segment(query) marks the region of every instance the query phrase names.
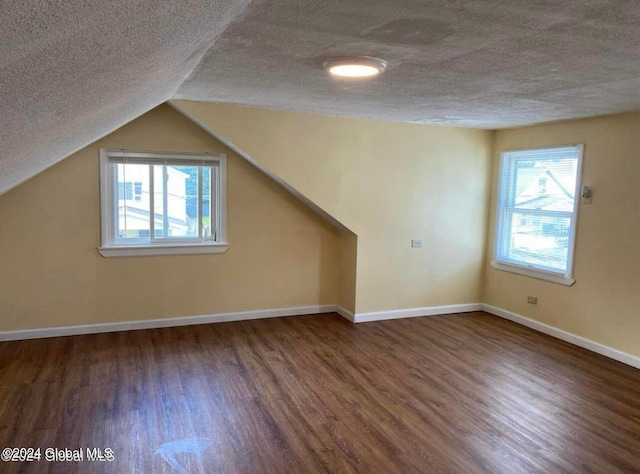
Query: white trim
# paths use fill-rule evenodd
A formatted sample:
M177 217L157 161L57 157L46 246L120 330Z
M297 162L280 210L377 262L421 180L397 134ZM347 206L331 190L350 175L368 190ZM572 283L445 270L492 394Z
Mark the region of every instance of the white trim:
M354 313L348 310L341 306L337 305L336 304L335 311L335 312L351 322L356 322Z
M511 265L495 261L491 261L491 266L496 269L534 278L551 282L567 286L571 286L575 283L575 279L566 277L561 275L530 268L521 267L516 265Z
M584 144L576 144L575 146L578 151L578 161L576 175L576 181L574 193L574 202L573 217L571 221L570 233L569 240L571 244L568 248L568 258L567 256L568 266L567 271L565 276L570 279L573 275L573 270L575 263L575 250L577 242L577 229L579 218L579 208L581 200L580 196L581 192L583 168L584 152Z
M174 327L205 324L280 317L318 314L336 312L336 305L320 305L316 306L309 306L225 313L184 317L180 317L132 321L55 327L36 329L8 331L0 332L0 341L5 341L31 339L76 335L104 333L133 330Z
M98 252L105 258L118 257L155 256L166 255L208 254L217 254L226 252L230 245L226 243L209 243L205 244L199 243L192 243L188 245L162 245L134 246L106 247L99 247Z
M364 313L356 313L353 317L353 322L358 323L405 318L428 316L433 316L457 313L480 311L482 310L482 303L471 303L469 304L463 304L414 308L374 312Z
M486 312L514 322L551 336L562 340L599 354L631 366L636 368L640 368L640 357L623 352L574 334L512 312L493 306L486 304L482 304L482 310Z
M636 368L640 368L640 357L629 354L526 317L494 306L482 303L427 307L355 314L339 305L323 305L236 312L194 316L93 324L0 332L0 341L7 341L90 334L146 329L173 327L291 316L298 316L336 312L348 320L357 323L425 316L432 316L466 312L483 311L519 324L610 358Z
M481 311L483 306L479 303L428 307L375 312L356 314L338 305L324 305L283 308L180 317L107 323L92 324L9 331L0 332L0 341L4 341L102 333L132 330L174 327L268 318L329 313L335 312L352 322L356 323L423 316L430 316L466 312Z

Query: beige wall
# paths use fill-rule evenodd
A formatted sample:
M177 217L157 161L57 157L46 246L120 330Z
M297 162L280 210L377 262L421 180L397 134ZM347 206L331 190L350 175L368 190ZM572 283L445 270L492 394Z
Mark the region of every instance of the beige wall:
M337 303L340 273L340 233L260 172L168 106L161 106L0 197L0 330L10 330L145 319ZM98 151L100 147L158 150L226 152L228 156L228 239L231 247L225 254L104 259L98 253L100 227L98 173Z
M354 314L355 312L356 283L357 279L357 236L349 231L340 232L339 276L338 305Z
M337 303L349 310L361 312L483 301L632 354L640 355L640 281L637 264L640 259L640 159L640 113L629 114L493 132L350 119L180 101L178 105L216 131L348 227L353 233L333 228L263 174L172 109L163 105L0 197L0 330L22 329ZM115 147L155 150L227 152L228 156L228 233L231 249L223 255L123 258L103 259L97 252L99 233L98 148ZM593 205L581 206L578 224L574 286L567 287L492 269L489 265L492 251L496 187L500 150L561 145L571 143L585 143L584 182L593 188ZM424 238L425 248L410 249L410 239ZM538 295L538 306L526 304L526 295Z
M492 250L499 158L500 152L507 149L552 146L584 142L583 184L592 186L593 201L592 205L581 205L579 210L574 273L575 285L568 287L496 270L487 265L492 255L488 252L484 299L488 303L526 316L625 352L640 356L640 113L635 113L509 130L497 132L494 158L490 236L487 247ZM538 296L537 306L527 304L526 295Z
M477 302L480 298L487 221L492 132L478 130L344 118L177 100L176 106L257 161L357 234L357 268L355 310L362 312ZM412 249L409 242L414 238L424 238L424 249Z

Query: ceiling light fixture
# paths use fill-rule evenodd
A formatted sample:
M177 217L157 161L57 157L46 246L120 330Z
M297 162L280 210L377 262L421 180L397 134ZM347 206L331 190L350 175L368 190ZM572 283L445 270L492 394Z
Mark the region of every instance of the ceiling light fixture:
M341 77L356 78L372 77L378 75L384 71L387 65L386 61L377 58L366 56L355 56L351 57L342 57L329 59L325 61L323 65L324 69L332 75Z

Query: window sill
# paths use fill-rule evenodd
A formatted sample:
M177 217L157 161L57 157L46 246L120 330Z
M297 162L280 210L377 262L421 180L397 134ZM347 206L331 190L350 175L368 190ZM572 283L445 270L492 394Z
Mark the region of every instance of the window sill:
M491 261L491 266L498 270L505 271L550 282L560 284L566 286L570 286L575 283L575 279L569 278L561 275L543 271L501 263L495 261Z
M211 243L201 244L156 245L128 246L110 247L99 247L98 251L102 256L107 258L116 257L157 256L168 255L210 254L225 253L229 247L229 243Z

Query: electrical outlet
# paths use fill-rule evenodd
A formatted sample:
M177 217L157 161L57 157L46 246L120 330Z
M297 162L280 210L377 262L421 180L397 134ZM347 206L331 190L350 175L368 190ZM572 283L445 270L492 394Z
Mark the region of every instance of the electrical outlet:
M421 239L413 239L411 242L411 247L416 248L423 247L423 240Z
M528 296L527 298L527 302L530 304L537 304L537 296Z

